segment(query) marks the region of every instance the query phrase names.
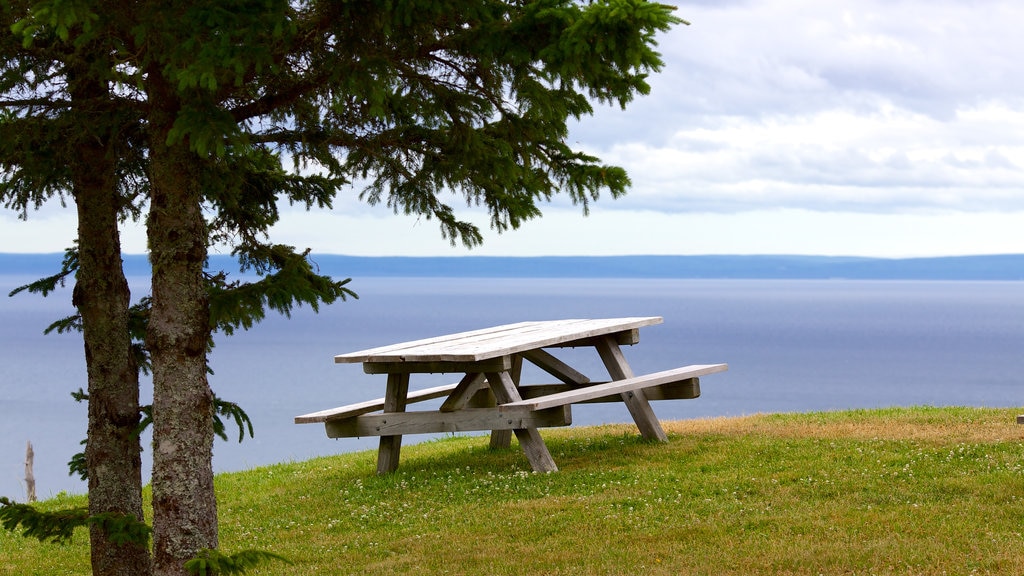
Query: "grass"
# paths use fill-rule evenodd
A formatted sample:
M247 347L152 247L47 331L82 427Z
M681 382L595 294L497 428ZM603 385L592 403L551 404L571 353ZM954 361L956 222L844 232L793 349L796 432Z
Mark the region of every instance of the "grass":
M295 564L267 563L251 574L546 574L550 575L825 574L1024 574L1024 426L1015 424L1015 409L910 408L826 413L770 415L664 423L671 442L657 445L640 440L631 426L555 429L542 432L561 472L534 475L514 442L511 450L489 452L486 437L452 438L405 447L398 473L375 477L375 453L365 452L272 466L217 476L223 551L263 549L291 558ZM69 546L44 545L0 532L0 574L89 574L87 536L81 532ZM48 508L81 502L81 498L62 498L44 503Z

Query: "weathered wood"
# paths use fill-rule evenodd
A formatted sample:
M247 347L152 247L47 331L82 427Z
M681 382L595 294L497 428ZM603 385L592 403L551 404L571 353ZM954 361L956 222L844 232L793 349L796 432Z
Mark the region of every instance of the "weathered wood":
M648 401L679 400L695 399L699 398L701 394L699 378L695 377L656 386L644 388ZM601 399L594 399L595 402L604 401Z
M549 353L541 349L522 352L521 356L545 371L567 384L586 384L590 382L590 379L584 375Z
M27 444L25 466L26 498L27 502L31 503L36 501L36 484L33 467L34 467L34 452L31 441L28 441Z
M384 474L397 468L403 434L491 430L491 447L508 446L513 431L534 471L554 471L558 470L537 428L570 425L572 403L624 401L644 438L668 440L649 403L654 400L695 398L700 395L699 376L727 370L726 364L696 365L635 377L619 346L638 343L640 327L661 323L660 316L604 319L583 319L518 323L375 348L334 357L337 363L361 362L365 372L389 374L387 397L296 417L296 423L323 422L330 437L381 436L377 472ZM596 347L612 381L593 383L588 377L543 349L572 346ZM462 372L466 376L457 384L408 393L409 378L412 373L439 373ZM520 386L521 366L524 358L558 379L562 383ZM406 412L406 404L444 396L448 397L437 411Z
M649 374L627 379L596 384L587 387L565 390L565 391L532 398L528 398L500 405L498 409L514 409L525 408L537 410L565 404L573 404L591 401L605 401L608 397L621 394L628 391L660 386L672 386L677 384L688 386L691 379L695 379L700 376L726 371L728 367L727 364L714 364L710 365L693 365ZM521 390L526 392L535 386L524 386Z
M633 329L607 334L615 339L616 343L620 345L634 345L639 343L639 330L636 328ZM597 341L605 336L604 335L581 338L549 346L553 348L560 347L574 347L595 346Z
M444 361L440 360L399 362L368 362L363 365L364 372L368 374L419 373L448 373L497 371L508 370L511 366L511 359L506 356L474 361Z
M399 413L405 411L408 393L409 379L409 373L388 374L384 413ZM379 443L377 473L382 475L395 471L398 466L400 454L402 435L381 436Z
M464 408L478 391L487 387L487 382L482 373L468 373L460 382L440 407L440 412L452 412Z
M1018 415L1017 418L1017 424L1024 424L1024 415Z
M473 362L574 342L584 342L589 338L611 334L625 333L642 327L662 323L662 317L635 317L637 318L577 319L518 323L380 347L336 356L335 363L354 363L358 362L374 364L385 363L440 362L446 363Z
M487 408L469 408L453 412L430 411L361 415L342 420L333 420L325 423L326 435L331 438L386 436L399 436L407 434L446 433L495 430L511 430L525 428L571 426L571 410L569 405L559 407L537 411L522 409L515 411L499 411L497 407Z
M649 401L694 399L700 396L699 378L693 377L651 386L647 386L643 389ZM581 389L580 387L564 384L532 384L518 387L520 394L524 402L532 399ZM572 401L571 404L602 403L622 402L620 393L616 392L603 396ZM604 385L610 382L593 382L591 386Z
M296 424L322 423L333 420L340 420L364 414L368 414L382 410L385 403L384 397L298 416L293 419ZM699 379L692 378L648 387L644 390L651 401L666 400L693 399L700 396ZM518 387L522 399L526 400L579 389L579 386L564 384L533 384ZM409 392L406 405L443 397L453 393L458 384L451 384ZM493 400L489 403L483 400L489 393L486 387L486 379L481 379L480 388L469 396L464 407L484 407L496 404ZM597 403L620 402L621 398L616 393L606 396L575 401L572 403ZM449 411L442 404L441 411ZM608 382L598 382L593 385L605 384Z
M501 429L494 429L491 433L488 447L491 450L501 450L509 448L511 445L511 439L513 434L513 430Z
M642 436L647 439L666 443L668 439L645 395L642 388L629 388L621 394L622 399L629 411ZM634 375L619 346L614 339L606 337L595 344L601 358L613 380L631 379Z
M295 417L293 421L297 424L314 423L322 423L330 420L347 418L353 416L375 412L384 409L385 403L385 397L366 401L316 412ZM406 403L410 404L447 396L456 388L458 384L451 384L414 391L408 393Z
M510 447L513 430L503 429L498 429L491 432L489 444L489 449L493 451L506 449ZM521 354L513 356L514 361L509 373L510 376L517 389L520 385L522 372L523 358ZM499 403L493 391L488 388L489 394L489 406L495 406Z
M557 472L557 467L536 427L526 427L513 430L534 472ZM508 373L502 372L486 374L491 389L494 393L499 405L504 404L521 400L515 385Z

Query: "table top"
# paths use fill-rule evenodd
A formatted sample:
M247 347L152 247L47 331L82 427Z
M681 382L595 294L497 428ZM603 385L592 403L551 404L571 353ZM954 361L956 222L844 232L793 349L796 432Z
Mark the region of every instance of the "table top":
M475 362L551 346L566 345L579 340L632 330L642 327L662 323L662 317L631 317L625 318L591 319L575 319L522 322L379 347L335 356L335 363L380 362Z

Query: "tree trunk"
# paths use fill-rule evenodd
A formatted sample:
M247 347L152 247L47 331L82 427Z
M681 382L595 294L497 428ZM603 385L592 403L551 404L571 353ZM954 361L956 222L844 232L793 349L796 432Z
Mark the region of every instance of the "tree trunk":
M140 443L137 432L140 421L138 369L133 355L129 323L130 290L123 271L118 225L118 214L121 204L117 186L116 159L108 137L93 135L74 144L73 189L78 215L79 265L73 299L82 319L89 396L87 444L85 452L88 480L89 512L93 515L108 513L130 515L143 522ZM115 544L98 525L90 529L92 574L99 576L149 575L151 567L148 545L143 544ZM106 94L102 84L72 85L72 98L79 103L101 100Z
M25 466L26 500L27 503L34 503L36 500L36 487L33 467L34 465L34 453L31 442L32 441L28 441L27 444Z
M150 166L151 202L147 228L152 268L152 308L147 337L152 360L154 389L153 414L153 499L154 573L158 576L185 575L184 562L194 557L200 549L217 547L217 512L212 467L213 419L213 396L207 381L206 348L210 332L208 301L204 275L207 232L201 208L198 164L200 159L189 151L187 142L171 146L164 145L180 105L172 88L155 69L146 79L151 109L149 121L151 147Z

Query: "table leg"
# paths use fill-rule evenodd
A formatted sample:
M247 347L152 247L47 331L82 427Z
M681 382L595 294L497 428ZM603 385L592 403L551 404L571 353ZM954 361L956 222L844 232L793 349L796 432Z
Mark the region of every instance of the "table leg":
M557 467L536 427L513 430L526 456L535 472L557 472ZM487 373L487 378L491 388L499 404L521 400L520 395L510 375L506 372Z
M667 437L642 389L621 394L622 399L630 412L643 437L650 440L667 441ZM633 377L634 375L619 346L613 337L607 336L599 340L596 347L612 379L619 380Z
M508 448L511 444L512 430L491 430L489 448L492 450L499 450ZM518 387L520 382L523 359L520 355L514 355L512 365L510 374L514 387Z
M410 377L408 373L401 374L389 373L388 378L383 412L404 412L406 407ZM381 436L379 443L377 473L381 475L396 471L398 466L401 446L402 435L395 436Z

